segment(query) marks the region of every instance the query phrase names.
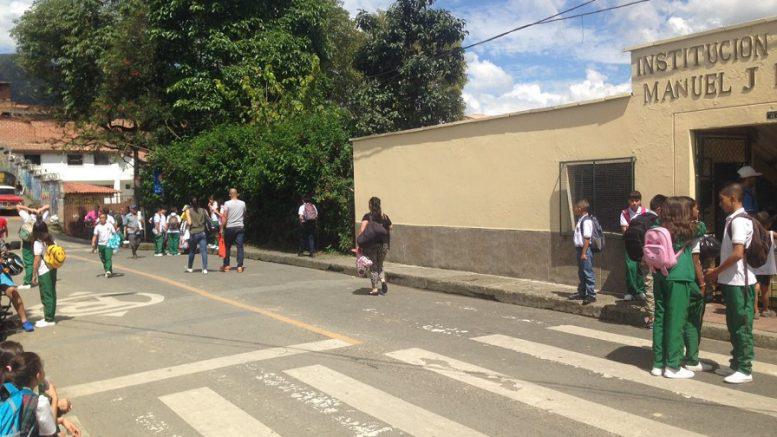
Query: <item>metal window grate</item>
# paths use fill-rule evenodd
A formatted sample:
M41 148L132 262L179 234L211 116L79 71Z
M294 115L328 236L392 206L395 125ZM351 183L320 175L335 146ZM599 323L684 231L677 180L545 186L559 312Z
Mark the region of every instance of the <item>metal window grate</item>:
M587 199L591 205L591 211L598 219L604 231L620 233L619 215L626 203L628 195L634 188L634 166L635 158L618 159L565 162L561 162L559 175L560 187L560 219L561 233L571 233L574 229L573 205L577 200Z

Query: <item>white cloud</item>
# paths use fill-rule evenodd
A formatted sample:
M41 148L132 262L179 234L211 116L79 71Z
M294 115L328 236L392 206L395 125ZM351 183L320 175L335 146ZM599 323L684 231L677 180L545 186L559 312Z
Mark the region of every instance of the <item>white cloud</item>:
M342 0L343 8L348 11L353 18L358 14L359 10L365 10L368 12L374 12L379 9L382 10L386 10L389 5L393 3L393 0Z
M630 83L615 84L608 82L607 76L593 68L586 69L586 79L554 85L556 89L550 90L547 84L536 83L515 83L512 77L503 70L487 60L481 60L475 55L469 55L467 59L468 63L468 81L463 93L467 114L477 114L496 115L511 112L557 105L578 101L589 100L613 95L630 91ZM482 72L493 71L498 80L482 75Z
M10 37L9 33L14 24L14 20L18 18L28 9L33 0L0 0L0 53L9 53L15 51L15 41Z

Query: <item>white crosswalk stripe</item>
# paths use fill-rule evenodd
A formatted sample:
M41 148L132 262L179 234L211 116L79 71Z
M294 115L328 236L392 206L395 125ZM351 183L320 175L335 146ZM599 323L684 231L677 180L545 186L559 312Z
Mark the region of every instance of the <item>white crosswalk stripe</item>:
M561 325L546 328L551 330L605 341L629 346L645 348L652 348L652 340L616 334L572 325ZM752 370L757 373L761 373L773 376L777 376L777 365L754 361ZM700 351L700 358L713 361L724 367L728 362L730 357L725 355Z
M673 380L661 377L655 377L645 370L634 366L620 363L601 358L542 344L498 334L472 338L472 340L529 355L541 359L585 369L589 371L622 379L665 390L682 395L704 400L732 407L777 417L777 400L769 397L743 392L694 380Z
M472 429L419 407L347 376L320 365L314 365L295 369L286 370L285 373L357 409L412 435L449 437L462 436L481 436L485 435Z
M626 436L670 435L677 436L698 436L698 434L592 402L554 390L504 375L494 371L421 349L414 348L388 353L386 355L400 361L422 367L427 370L519 402L617 435Z
M163 396L158 398L200 434L205 437L243 437L247 436L264 437L275 437L279 435L244 411L228 401L208 387L203 387L187 391Z
M258 361L301 354L309 352L325 351L350 346L350 344L340 340L333 339L281 347L270 348L239 354L226 356L137 373L109 379L71 386L62 389L62 393L69 398L85 396L128 387L145 384L162 380L201 372Z

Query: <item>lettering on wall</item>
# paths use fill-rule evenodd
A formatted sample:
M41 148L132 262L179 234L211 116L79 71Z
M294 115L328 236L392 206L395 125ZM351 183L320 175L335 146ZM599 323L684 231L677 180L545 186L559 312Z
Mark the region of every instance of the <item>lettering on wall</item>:
M763 33L676 49L636 57L636 78L646 81L642 84L645 105L650 105L685 98L721 97L730 95L734 92L739 93L750 93L757 85L758 66L745 67L742 79L736 83L724 72L702 73L664 79L650 80L651 76L694 69L701 67L709 68L721 64L734 63L747 63L768 58L768 33ZM777 64L775 64L775 85L777 88Z

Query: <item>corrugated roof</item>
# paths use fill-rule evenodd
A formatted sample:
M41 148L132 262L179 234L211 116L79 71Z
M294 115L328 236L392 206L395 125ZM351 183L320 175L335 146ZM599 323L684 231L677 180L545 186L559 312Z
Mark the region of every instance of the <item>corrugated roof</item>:
M117 193L117 190L107 187L90 184L86 183L76 182L65 182L63 185L65 194L109 194L111 195Z

